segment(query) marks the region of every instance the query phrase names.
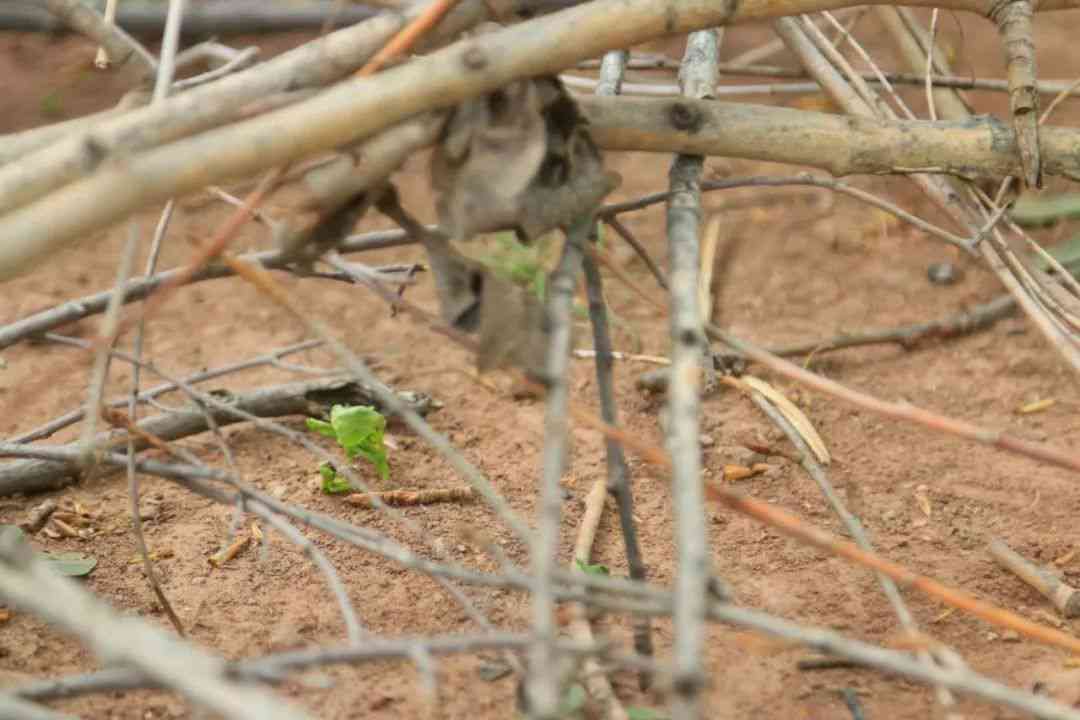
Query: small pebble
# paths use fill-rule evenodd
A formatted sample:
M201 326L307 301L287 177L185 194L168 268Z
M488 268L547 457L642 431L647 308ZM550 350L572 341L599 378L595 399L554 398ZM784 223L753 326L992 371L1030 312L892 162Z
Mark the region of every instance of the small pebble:
M1005 642L1015 643L1020 641L1019 633L1013 630L1005 630L1001 635L1001 640Z
M961 270L954 264L950 262L941 262L932 264L927 268L927 277L932 284L944 286L952 285L960 281L963 274Z

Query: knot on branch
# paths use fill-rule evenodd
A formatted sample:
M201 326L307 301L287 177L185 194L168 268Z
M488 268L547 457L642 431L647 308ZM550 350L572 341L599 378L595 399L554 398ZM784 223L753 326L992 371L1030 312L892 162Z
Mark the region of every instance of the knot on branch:
M677 130L690 133L696 133L701 129L705 121L702 115L696 108L681 102L676 102L671 105L668 115L672 126Z

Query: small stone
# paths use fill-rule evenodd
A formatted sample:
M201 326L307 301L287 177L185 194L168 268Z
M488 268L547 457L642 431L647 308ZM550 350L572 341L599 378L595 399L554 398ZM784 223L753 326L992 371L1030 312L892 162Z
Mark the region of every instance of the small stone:
M1004 630L1001 635L1001 639L1003 642L1016 643L1020 642L1020 636L1018 632L1013 630Z
M927 268L927 275L928 279L932 284L946 286L955 284L962 279L963 273L958 266L950 262L941 262L932 264Z

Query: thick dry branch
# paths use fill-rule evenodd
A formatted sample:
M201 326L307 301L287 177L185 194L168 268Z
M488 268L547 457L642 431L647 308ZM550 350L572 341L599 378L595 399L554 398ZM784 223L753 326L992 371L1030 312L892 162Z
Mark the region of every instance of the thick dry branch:
M835 175L900 173L918 171L952 174L964 177L998 179L1021 171L1014 132L994 117L983 116L960 122L896 121L818 113L779 107L681 99L581 97L577 100L590 124L590 131L600 147L606 150L695 153L818 167ZM1040 131L1045 174L1080 179L1080 134L1070 128L1044 127Z
M379 404L370 391L355 382L339 380L319 380L274 386L231 398L230 405L241 411L260 417L277 417L289 415L323 416L333 403L358 404ZM0 465L0 496L56 489L65 485L80 472L77 464L34 459ZM216 424L222 426L242 421L236 415L224 409L212 407L167 413L138 422L139 429L162 440L169 441L208 431L206 413L210 414ZM126 443L126 434L101 433L95 440L95 446L121 449ZM424 412L427 404L411 398L409 404L418 411ZM147 440L135 438L135 449L140 450L148 446Z
M468 39L371 77L351 79L305 102L127 158L121 163L107 162L110 152L131 149L134 128L146 131L153 117L156 133L142 132L147 147L215 125L223 110L287 88L310 87L340 77L343 64L353 68L402 25L401 17L384 14L299 49L276 60L110 122L87 144L85 136L40 152L11 168L0 169L0 194L9 209L31 203L9 213L0 226L0 279L10 278L93 229L109 225L145 205L182 195L222 180L244 176L366 138L418 112L449 106L505 85L516 79L559 71L589 57L672 33L856 4L853 0L792 0L753 0L730 4L690 0L598 0ZM915 5L935 5L987 14L993 3L982 0L910 0ZM1062 9L1080 5L1080 0L1046 0L1039 10ZM72 184L43 198L65 182ZM121 120L128 134L117 133Z
M338 26L351 25L367 19L379 12L376 7L327 1L284 5L261 2L240 2L195 4L186 8L183 16L182 33L186 36L218 36L259 33L271 33L298 30L318 30L328 23ZM33 7L24 7L16 3L7 3L0 11L0 30L55 33L67 29L66 24L60 22L52 15ZM165 23L165 7L150 4L122 3L117 10L116 23L130 33L140 35L159 35Z
M0 597L24 611L38 614L56 627L77 637L106 663L131 666L164 686L178 692L194 703L229 720L299 720L310 716L272 694L227 678L225 661L196 648L133 616L121 616L75 582L59 575L44 560L37 558L17 534L10 532L0 533Z

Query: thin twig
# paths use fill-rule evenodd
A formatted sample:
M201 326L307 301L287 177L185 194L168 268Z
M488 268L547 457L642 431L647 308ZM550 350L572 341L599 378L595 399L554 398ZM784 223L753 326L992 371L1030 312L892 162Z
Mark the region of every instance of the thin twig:
M593 544L608 493L607 482L599 477L587 494L569 569L570 572L584 572L579 563L590 564ZM586 686L592 699L601 703L602 720L628 720L627 712L615 694L607 675L595 660L587 658L583 668ZM574 608L569 630L574 639L583 643L593 642L594 638L587 609L579 605Z
M138 245L138 227L130 223L127 242L122 252L114 288L111 293L95 346L94 360L89 381L89 386L85 408L86 423L82 429L81 442L86 466L92 465L92 456L95 451L93 439L97 429L97 420L104 393L104 386L107 379L111 356L109 351L113 347L119 323L119 313L125 294L126 284L131 274Z
M612 346L602 276L592 253L586 252L583 259L583 265L590 322L593 332L596 378L602 418L609 426L618 427L618 419L613 377ZM639 541L633 510L633 499L630 470L621 444L612 438L605 438L607 491L615 497L630 578L643 583L647 581L647 571ZM627 51L612 51L603 58L600 73L602 82L595 91L599 95L615 95L619 93L628 55ZM662 288L667 289L666 279L649 255L614 216L607 221L638 253L653 273ZM634 624L634 649L642 657L653 657L653 645L649 618L641 617ZM639 684L644 691L651 683L651 677L644 672L639 675Z
M531 569L535 584L532 601L532 627L537 639L530 651L526 689L528 716L545 719L557 716L561 692L555 653L557 631L552 575L558 560L562 491L560 484L567 462L567 374L571 344L571 312L576 281L581 269L583 250L594 222L590 215L579 219L567 233L560 261L549 282L548 318L550 333L544 378L547 392L544 426L543 470L540 491L538 526L530 549Z
M192 385L238 372L267 365L284 370L324 374L334 374L333 370L319 371L280 362L281 358L321 346L321 340L308 340L277 349L251 359L198 372L184 378L182 382ZM81 420L85 414L85 409L78 409L57 418L39 427L15 437L9 439L10 442L25 443L47 438L59 431ZM178 385L171 383L164 383L139 393L136 399L138 403L145 404L157 397L177 389ZM112 399L104 403L104 407L111 408L125 406L129 401L129 397Z
M140 44L115 24L112 17L102 17L98 12L79 0L33 0L32 4L45 8L52 14L76 31L89 37L101 45L101 52L106 54L107 62L122 64L133 58L140 63L148 74L155 70L156 62L151 54ZM112 5L115 13L115 0L109 0Z
M113 292L105 291L66 302L56 307L39 312L0 328L0 350L31 337L105 311ZM150 277L133 279L126 284L123 300L129 302L145 299L159 288L235 276L235 271L226 265L216 263L194 271L188 266L159 273ZM347 253L381 249L414 243L406 233L395 229L348 237L338 247L339 252ZM238 261L258 263L269 270L290 270L290 255L282 249L239 255Z
M163 610L180 637L185 637L184 627L162 587L148 549L144 534L141 515L139 478L134 466L135 438L129 434L127 447L128 461L126 470L133 535L147 581ZM161 103L170 92L174 74L185 0L170 0L153 92L152 102ZM154 233L144 275L151 275L155 270L176 202L171 198L166 203ZM133 365L128 407L128 416L131 422L137 421L138 406L137 399L140 390L141 364L137 362ZM135 329L132 354L136 361L142 358L145 328L145 322L141 320ZM139 231L136 219L128 221L136 238Z

